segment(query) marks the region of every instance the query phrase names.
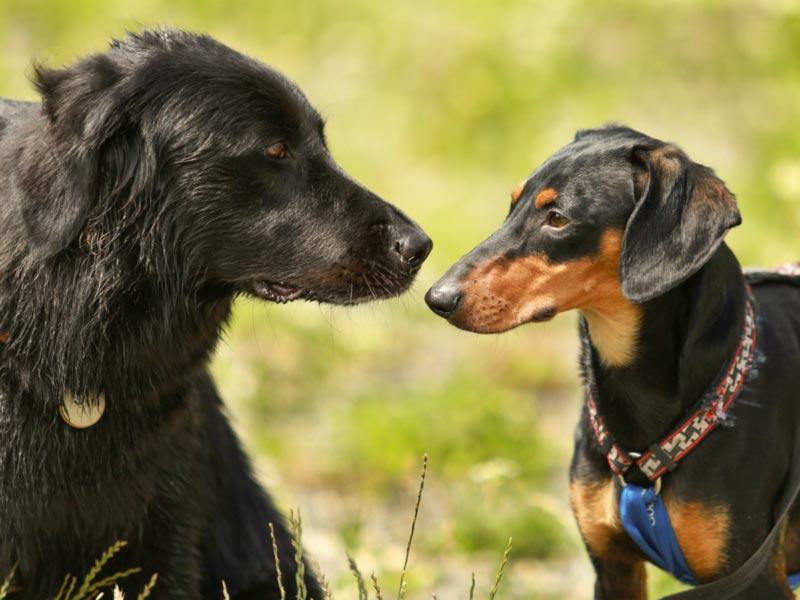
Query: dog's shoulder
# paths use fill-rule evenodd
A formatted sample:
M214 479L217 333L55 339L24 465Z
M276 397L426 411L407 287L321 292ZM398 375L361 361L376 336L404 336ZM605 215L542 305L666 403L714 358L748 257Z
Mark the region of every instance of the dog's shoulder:
M745 269L745 273L746 281L752 286L756 286L764 284L773 283L791 285L800 288L800 262L781 266L775 269L753 268Z
M797 304L800 299L800 263L790 264L772 270L760 269L745 269L745 278L751 289L759 307L759 313L766 311L779 313L774 315L770 314L769 318L782 322L788 318L800 330L800 322L794 318L798 315Z
M746 280L750 286L754 298L758 327L758 348L762 356L770 362L771 382L779 382L787 391L792 387L786 383L795 377L797 361L800 360L800 296L800 264L784 266L774 270L745 270ZM775 391L783 397L786 393ZM791 392L786 398L793 398ZM778 372L785 373L781 377Z

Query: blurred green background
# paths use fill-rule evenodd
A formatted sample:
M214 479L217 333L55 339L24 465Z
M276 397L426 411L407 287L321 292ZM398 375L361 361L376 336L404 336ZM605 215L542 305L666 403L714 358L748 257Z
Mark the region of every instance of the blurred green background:
M429 453L431 466L411 563L410 597L466 598L470 572L475 571L479 591L488 589L508 535L516 543L502 597L589 599L593 578L573 524L566 495L566 471L580 398L574 314L498 337L481 337L454 330L425 310L421 295L445 268L503 221L511 187L580 129L616 120L683 146L694 159L714 167L738 196L745 224L728 238L744 263L769 265L800 258L800 5L796 0L640 2L475 0L379 2L374 0L271 1L149 0L0 0L0 96L36 98L28 81L33 57L56 66L103 47L126 29L162 24L207 32L234 47L276 67L298 82L326 117L333 154L358 179L412 215L435 240L435 248L414 289L400 300L348 310L308 305L274 306L242 301L213 366L236 423L246 439L259 474L284 508L299 506L305 519L306 543L344 598L354 595L344 556L349 550L365 572L376 571L386 589L394 589L404 553L422 454ZM654 574L650 585L661 592L674 588L665 576Z

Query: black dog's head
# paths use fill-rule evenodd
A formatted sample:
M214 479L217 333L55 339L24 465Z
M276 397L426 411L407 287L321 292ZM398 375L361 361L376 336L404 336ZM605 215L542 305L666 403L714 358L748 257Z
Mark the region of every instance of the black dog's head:
M107 53L91 56L66 69L37 69L37 84L43 96L43 116L52 135L26 145L17 182L24 191L22 212L32 255L45 259L75 249L102 254L106 245L130 232L163 247L153 254L128 258L163 275L155 261L180 262L186 279L279 302L302 299L345 304L398 294L407 288L432 247L429 238L401 212L347 176L332 159L325 142L323 120L299 89L281 74L205 36L167 30L149 31L115 42Z
M425 295L430 308L460 328L483 333L502 332L527 322L548 320L560 312L575 308L604 318L617 327L625 327L625 313L635 321L636 307L678 285L700 269L720 245L727 230L741 222L734 197L710 169L691 161L679 148L623 127L611 127L579 132L574 141L551 157L513 192L510 213L501 228L452 267Z

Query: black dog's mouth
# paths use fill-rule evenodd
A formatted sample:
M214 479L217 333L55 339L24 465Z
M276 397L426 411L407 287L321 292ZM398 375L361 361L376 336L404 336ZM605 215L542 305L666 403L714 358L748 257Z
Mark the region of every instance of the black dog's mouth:
M244 288L247 292L262 300L282 304L300 300L345 306L353 305L395 297L405 292L411 285L419 269L417 266L407 269L398 270L377 262L363 263L337 264L312 274L306 273L297 278L303 280L303 285L283 280L273 280L260 277L254 277L246 281Z
M265 280L257 280L250 281L251 291L258 297L264 300L274 302L281 304L304 298L306 295L306 291L299 287L283 282L272 282Z

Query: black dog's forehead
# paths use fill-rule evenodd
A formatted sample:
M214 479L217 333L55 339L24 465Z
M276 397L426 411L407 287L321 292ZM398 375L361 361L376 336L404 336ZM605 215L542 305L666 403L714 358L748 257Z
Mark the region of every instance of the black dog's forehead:
M165 105L180 105L183 114L211 125L217 125L216 130L236 136L310 136L321 132L324 124L321 117L298 87L281 73L207 36L171 30L158 30L129 35L126 39L114 43L109 54L120 67L131 66L137 88L148 90L144 102L150 99Z

